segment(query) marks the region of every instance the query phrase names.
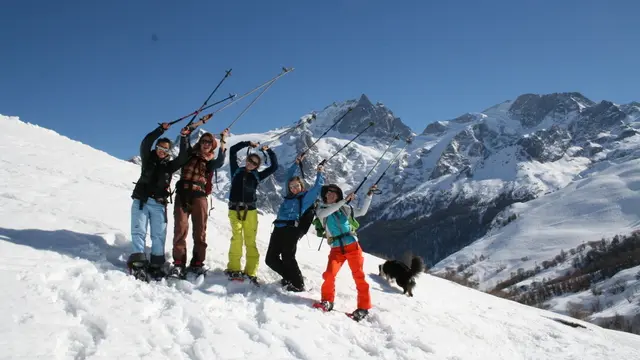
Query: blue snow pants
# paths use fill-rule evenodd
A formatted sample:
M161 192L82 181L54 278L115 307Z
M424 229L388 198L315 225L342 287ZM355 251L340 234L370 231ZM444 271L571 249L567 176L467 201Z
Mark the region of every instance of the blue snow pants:
M150 225L151 251L151 255L164 256L167 227L165 206L157 202L150 197L140 210L140 200L134 199L131 209L131 233L133 253L144 253L147 233L147 226Z

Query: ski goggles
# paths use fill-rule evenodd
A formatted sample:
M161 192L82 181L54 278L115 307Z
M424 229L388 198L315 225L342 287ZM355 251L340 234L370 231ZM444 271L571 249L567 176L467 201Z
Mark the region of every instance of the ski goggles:
M165 153L169 153L170 149L168 148L163 147L158 145L156 145L156 150L158 150Z

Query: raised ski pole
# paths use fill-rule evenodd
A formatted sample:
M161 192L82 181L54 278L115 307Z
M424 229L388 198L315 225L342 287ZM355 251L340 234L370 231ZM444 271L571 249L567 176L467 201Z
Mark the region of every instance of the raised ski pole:
M197 110L173 121L169 122L170 126L185 119L189 117L190 116L195 116L202 112L203 111L213 106L217 105L235 97L237 95L233 94L230 94L229 96L212 104L208 105L205 107L199 110Z
M285 74L293 70L293 68L282 73L262 84L254 88L236 99L237 94L231 95L225 99L219 102L206 106L200 110L200 112L209 108L216 105L221 102L230 99L234 99L222 107L212 112L211 115L215 114L221 111L234 104L238 101L258 90L270 84ZM197 127L203 124L203 122L199 122L192 124L193 128Z
M399 140L400 138L399 134L395 134L392 141L383 153L378 159L371 169L365 176L364 178L356 188L354 192L352 193L356 194L364 184L370 175L391 147L395 141ZM350 199L347 203L347 204L350 203Z
M353 108L349 108L346 113L341 116L338 120L334 122L331 127L330 127L313 143L305 150L300 154L303 155L307 153L314 145L318 143L318 141L322 138L333 128L345 117L353 110Z
M409 138L406 139L406 144L390 162L383 172L377 180L373 185L378 185L378 184L385 175L387 171L392 166L402 153L412 142L413 141ZM377 189L375 191L374 189L374 194L381 194L382 192L381 190Z
M230 129L248 110L272 85L280 78L278 77L273 80L255 97L245 108L228 126L227 129ZM283 74L287 73L293 69L291 69L283 68Z
M314 120L316 119L316 115L314 112L309 118L302 120L300 120L294 125L288 129L276 135L275 135L266 141L264 142L271 142L279 139L283 136L294 131L299 128L304 124L306 123L310 123Z
M199 109L196 114L195 113L189 122L186 126L189 126L200 112L201 112L213 95L218 89L221 85L231 74L232 69L228 69L230 70L225 71L225 75L210 94L203 104Z
M238 101L258 90L266 86L270 86L277 80L281 77L290 72L294 70L294 68L290 68L288 69L283 67L282 72L276 76L262 84L249 91L238 98L227 104L221 108L213 112L215 113L219 112L234 104Z
M346 144L337 151L331 156L327 159L322 160L319 165L323 165L334 157L343 150L360 136L367 130L372 126L374 125L374 122L369 122L368 126L366 127L362 130L352 139Z

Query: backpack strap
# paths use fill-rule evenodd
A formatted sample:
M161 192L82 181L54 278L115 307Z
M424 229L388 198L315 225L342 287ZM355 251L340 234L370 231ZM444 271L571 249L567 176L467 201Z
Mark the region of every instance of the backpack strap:
M353 216L353 208L350 204L349 206L351 210L351 214L348 214L346 209L342 206L340 210L346 217L349 224L349 231L338 235L329 237L330 243L337 241L339 241L340 247L343 254L345 253L344 246L343 238L350 235L355 237L356 234L351 227L351 224L349 220L349 216ZM323 224L326 231L328 221L328 216ZM334 216L337 222L339 220L337 215L338 214L334 213L329 216Z

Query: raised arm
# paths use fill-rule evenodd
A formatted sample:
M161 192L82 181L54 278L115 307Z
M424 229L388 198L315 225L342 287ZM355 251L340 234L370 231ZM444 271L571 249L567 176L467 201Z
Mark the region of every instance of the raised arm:
M327 205L326 205L319 207L316 211L316 216L321 220L327 217L340 209L346 202L346 200L342 200L333 204Z
M241 149L246 147L250 145L250 141L242 141L244 142L239 142L233 145L230 149L229 156L230 174L234 174L237 170L239 167L237 161L237 152Z
M210 172L223 166L226 153L226 149L222 148L219 148L218 154L216 158L211 160L207 162L206 167L207 165L207 170Z
M264 179L273 174L277 170L278 166L277 156L273 150L269 148L264 149L264 147L263 146L263 150L267 150L266 151L269 156L270 160L270 166L266 169L262 171L259 171L258 174L260 181L264 180Z
M169 162L169 168L171 173L176 171L184 165L187 161L189 157L189 152L188 145L189 141L188 138L188 134L186 135L181 134L180 144L178 157L174 159Z
M164 124L159 126L151 132L146 135L142 141L140 147L140 156L143 164L148 158L150 152L152 148L154 141L160 137L169 126L168 124ZM166 129L165 128L166 125Z
M372 199L373 195L372 194L368 194L365 198L364 203L361 208L355 208L354 206L354 217L357 217L364 216L367 212L370 206Z

